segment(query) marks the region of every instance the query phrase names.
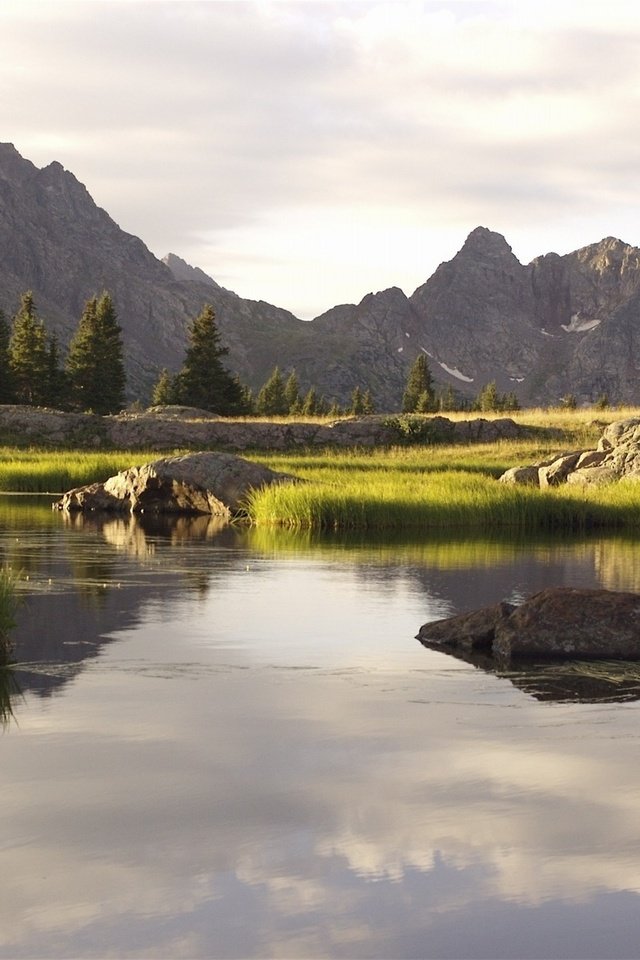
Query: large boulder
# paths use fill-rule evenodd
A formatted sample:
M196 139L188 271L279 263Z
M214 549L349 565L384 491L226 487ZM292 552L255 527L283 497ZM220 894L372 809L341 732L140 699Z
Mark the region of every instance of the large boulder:
M549 588L531 596L519 606L502 603L473 612L422 625L417 637L425 646L466 654L476 651L487 652L500 661L508 661L513 658L603 660L640 660L640 595L599 589Z
M250 490L285 481L295 481L295 478L228 453L200 452L176 457L164 458L120 472L103 483L96 483L69 491L53 506L64 511L100 511L136 513L148 512L157 513L208 514L229 517L241 510L243 501Z

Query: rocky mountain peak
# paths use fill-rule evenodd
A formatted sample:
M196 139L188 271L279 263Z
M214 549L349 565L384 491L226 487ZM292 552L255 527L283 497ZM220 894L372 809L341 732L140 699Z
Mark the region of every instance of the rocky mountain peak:
M194 267L180 257L172 253L169 253L162 258L162 262L168 266L173 276L179 281L190 283L197 282L202 283L215 289L221 289L219 284L211 277L198 267Z
M477 260L502 259L506 257L515 259L511 247L507 242L504 236L485 227L478 225L468 236L457 257L469 257Z
M11 181L21 181L31 178L37 171L35 165L30 161L23 158L12 143L0 143L0 179Z

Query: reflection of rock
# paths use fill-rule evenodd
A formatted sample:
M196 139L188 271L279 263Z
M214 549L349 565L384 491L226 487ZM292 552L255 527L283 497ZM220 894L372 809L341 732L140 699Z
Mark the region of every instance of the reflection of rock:
M465 654L484 651L503 662L513 658L562 658L612 660L640 660L640 594L593 589L549 588L534 595L517 607L504 603L477 611L422 625L417 638L427 646Z
M238 511L250 490L295 478L227 453L200 452L177 457L165 458L121 472L104 483L96 483L69 491L55 506L65 511L97 511L141 513L147 511L155 513L210 514L228 518Z

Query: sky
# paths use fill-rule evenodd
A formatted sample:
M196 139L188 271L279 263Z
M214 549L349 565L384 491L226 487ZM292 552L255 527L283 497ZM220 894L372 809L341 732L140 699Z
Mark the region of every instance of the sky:
M522 263L552 250L562 254L611 235L640 246L640 5L626 0L516 0L440 2L436 0L204 0L2 0L0 7L0 137L41 168L56 159L73 172L123 229L140 237L158 257L172 251L244 297L264 299L309 320L337 303L358 302L368 293L399 285L408 295L461 247L468 233L480 224L503 234Z

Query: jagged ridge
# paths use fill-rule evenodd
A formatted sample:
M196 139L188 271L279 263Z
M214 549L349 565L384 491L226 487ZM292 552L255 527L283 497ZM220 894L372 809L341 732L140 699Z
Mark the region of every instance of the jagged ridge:
M56 161L39 170L10 144L0 144L0 306L11 315L23 290L32 289L46 322L67 343L87 298L105 288L114 295L124 332L131 393L144 396L162 366L177 369L184 353L186 325L206 300L214 304L222 336L230 349L229 366L254 388L260 385L277 363L284 371L295 366L304 388L314 384L328 396L344 402L356 385L369 385L380 407L397 408L409 366L421 350L428 354L435 379L471 396L486 382L496 379L500 390L514 390L524 403L551 403L569 391L585 402L606 391L613 402L637 402L640 359L640 250L611 237L563 256L550 252L523 266L502 236L482 226L472 231L457 255L444 264L408 298L398 287L366 295L359 304L338 305L309 323L268 302L245 300L174 255L158 261L140 239L124 232L92 199L85 187Z

